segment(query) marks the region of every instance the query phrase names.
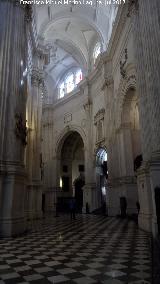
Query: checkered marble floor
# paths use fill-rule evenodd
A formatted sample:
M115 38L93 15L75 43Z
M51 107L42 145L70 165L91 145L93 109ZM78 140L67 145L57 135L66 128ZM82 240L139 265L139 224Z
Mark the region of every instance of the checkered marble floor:
M151 284L151 262L150 239L149 235L137 228L136 224L131 221L99 216L83 214L78 216L76 220L71 221L69 216L51 217L46 218L41 221L30 224L30 232L24 236L0 240L0 284L14 284L18 283L25 284L29 283L36 284L65 283L72 284L102 284Z

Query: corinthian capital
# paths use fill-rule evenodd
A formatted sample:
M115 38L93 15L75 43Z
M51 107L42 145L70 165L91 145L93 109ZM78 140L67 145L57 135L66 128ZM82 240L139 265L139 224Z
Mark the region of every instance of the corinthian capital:
M43 85L44 79L43 71L37 68L33 68L32 70L31 81L32 85L37 86L41 85L42 83Z
M32 22L33 14L33 10L31 5L26 5L25 12L25 18L27 22Z

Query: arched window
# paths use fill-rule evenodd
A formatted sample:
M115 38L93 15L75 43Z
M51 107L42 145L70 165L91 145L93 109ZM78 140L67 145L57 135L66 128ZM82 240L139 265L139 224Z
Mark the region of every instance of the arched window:
M100 42L97 42L94 48L93 53L93 59L94 65L98 56L101 52L101 46Z
M74 71L72 71L68 73L67 74L63 79L60 84L59 87L59 98L63 98L65 95L66 94L67 94L73 91L82 79L83 78L81 69L77 69Z

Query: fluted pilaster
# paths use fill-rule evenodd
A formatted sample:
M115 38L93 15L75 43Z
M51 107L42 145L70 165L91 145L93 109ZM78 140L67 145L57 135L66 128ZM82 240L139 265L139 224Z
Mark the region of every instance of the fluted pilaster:
M134 43L136 59L137 78L139 99L140 120L142 135L142 148L144 161L148 161L148 163L144 163L138 174L138 183L139 199L141 206L140 218L139 219L141 227L150 231L152 226L152 231L156 236L157 230L157 223L155 203L155 193L154 191L155 187L160 185L160 158L159 154L160 148L160 98L159 94L160 86L160 24L159 20L160 16L160 4L159 0L138 0L136 1L132 1L134 6L136 3L136 9L132 9L132 13L129 13L133 20L134 36L135 38Z
M140 102L140 114L142 130L142 138L144 157L146 159L150 159L152 152L160 151L160 115L159 117L160 109L160 98L159 94L160 86L160 60L159 62L160 54L160 25L159 21L160 13L160 4L158 0L143 0L139 1L136 1L137 8L132 16L134 19L134 26L135 46L136 50L137 72L137 77L139 90Z
M0 190L1 194L0 215L0 234L6 236L23 232L25 228L24 215L24 199L25 185L24 156L26 133L25 121L26 103L26 81L24 80L23 73L26 67L27 51L26 49L27 45L25 13L26 13L25 7L18 5L16 1L8 1L0 1L0 85L0 174L1 186ZM15 193L18 197L16 199Z

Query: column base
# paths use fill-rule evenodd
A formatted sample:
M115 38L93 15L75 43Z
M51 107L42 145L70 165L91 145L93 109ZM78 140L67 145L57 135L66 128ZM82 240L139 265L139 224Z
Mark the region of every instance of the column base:
M24 208L25 200L25 171L24 166L16 162L8 161L3 161L0 166L1 192L0 216L0 237L9 237L22 234L26 229L26 221L24 213L25 212Z
M138 217L138 221L139 227L146 231L151 232L152 230L152 197L150 180L149 165L148 163L143 163L140 169L138 170L137 175L138 189L138 193L140 208L140 213Z
M27 227L27 223L24 217L20 218L13 218L9 219L5 218L0 220L0 236L3 237L8 237L17 236L22 234L26 231Z
M152 155L151 159L149 163L150 167L150 179L152 198L152 232L154 237L156 238L158 234L159 236L160 234L160 151L156 151L158 152L153 152ZM158 190L155 191L156 187Z
M33 183L27 186L28 202L28 207L26 213L27 219L30 220L35 219L39 219L43 217L42 208L42 187L41 183L35 182L37 183Z
M108 196L108 202L107 200L108 208L108 215L111 216L116 216L121 214L120 201L120 197L125 197L127 202L127 215L132 215L137 213L137 210L136 203L138 200L138 196L137 185L134 177L121 177L123 178L118 178L109 182L111 182L109 189Z
M150 232L152 232L152 215L140 213L138 217L138 223L139 227L145 231Z
M56 212L57 200L57 199L59 196L60 189L57 189L56 187L51 189L50 188L45 190L44 192L45 196L45 212Z

